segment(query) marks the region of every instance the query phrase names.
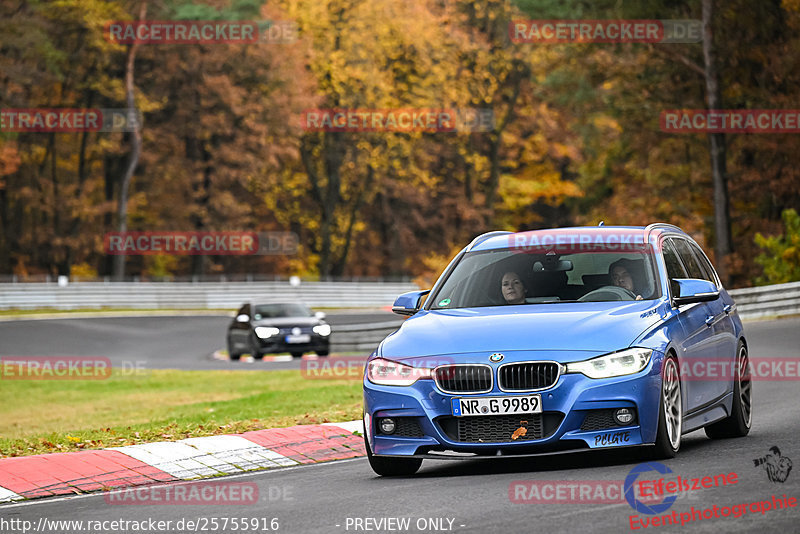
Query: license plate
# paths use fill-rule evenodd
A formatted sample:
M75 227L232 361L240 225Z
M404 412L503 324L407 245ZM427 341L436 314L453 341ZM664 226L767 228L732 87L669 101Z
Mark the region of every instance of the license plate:
M516 414L542 413L541 395L530 395L527 396L489 397L467 398L453 398L451 401L452 415L457 417L470 416L482 416Z
M286 343L306 343L310 342L310 334L300 334L298 335L287 335L285 339Z

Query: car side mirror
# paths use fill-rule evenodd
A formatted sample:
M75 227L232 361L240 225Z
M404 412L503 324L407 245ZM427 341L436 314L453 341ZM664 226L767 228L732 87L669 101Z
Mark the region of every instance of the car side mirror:
M326 313L321 311L318 311L314 313L315 318L319 320L325 319L326 315Z
M249 315L245 314L239 314L236 318L236 322L243 323L248 323L250 320Z
M392 307L392 311L397 314L410 316L415 314L419 309L420 304L419 303L421 298L431 292L428 290L424 290L422 291L415 291L402 294L397 297Z
M673 296L673 303L678 306L695 303L713 301L719 299L719 291L714 283L706 280L689 278L687 279L672 279L678 294Z

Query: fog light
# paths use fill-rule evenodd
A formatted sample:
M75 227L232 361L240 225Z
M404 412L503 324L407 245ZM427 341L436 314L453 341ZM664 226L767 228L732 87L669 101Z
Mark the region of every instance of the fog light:
M628 408L619 408L614 413L614 418L617 423L621 425L626 425L632 422L635 416L634 411Z
M389 418L382 418L379 422L380 429L383 434L393 434L396 429L396 425L393 419Z

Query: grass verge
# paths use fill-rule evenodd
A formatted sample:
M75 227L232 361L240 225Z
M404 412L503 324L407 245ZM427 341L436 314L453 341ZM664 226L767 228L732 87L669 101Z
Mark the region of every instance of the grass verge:
M203 371L149 370L134 376L115 370L106 380L3 380L0 389L0 457L5 457L93 449L239 432L295 425L353 420L361 418L361 382L353 380L308 380L295 370L262 372L244 371Z

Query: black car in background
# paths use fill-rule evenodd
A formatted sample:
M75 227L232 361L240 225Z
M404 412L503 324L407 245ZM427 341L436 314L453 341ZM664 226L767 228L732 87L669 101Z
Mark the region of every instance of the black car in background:
M256 359L261 359L264 354L288 352L294 357L300 357L306 352L314 352L320 356L327 356L329 352L329 344L331 328L324 320L325 315L322 311L314 313L304 305L297 303L267 303L252 302L242 305L228 329L227 344L231 360L238 360L243 353L249 353Z

